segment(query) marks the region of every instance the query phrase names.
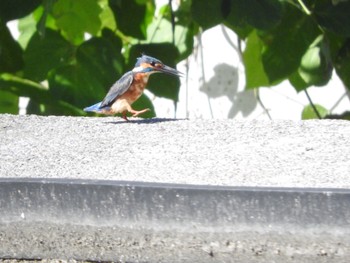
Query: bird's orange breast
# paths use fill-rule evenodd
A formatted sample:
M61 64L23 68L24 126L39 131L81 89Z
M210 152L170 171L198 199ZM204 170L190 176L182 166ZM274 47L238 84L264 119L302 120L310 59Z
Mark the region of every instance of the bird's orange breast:
M119 99L125 99L127 100L129 104L131 104L137 100L142 94L147 84L149 75L147 74L141 73L137 73L139 74L135 74L134 79L128 90L122 95L121 95Z

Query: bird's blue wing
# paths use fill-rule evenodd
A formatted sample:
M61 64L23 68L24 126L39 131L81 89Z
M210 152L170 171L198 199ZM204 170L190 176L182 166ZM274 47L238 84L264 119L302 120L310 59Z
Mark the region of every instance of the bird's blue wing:
M106 107L111 106L117 98L126 92L132 83L133 79L133 73L134 72L130 71L126 73L112 86L103 100L99 108L103 108Z

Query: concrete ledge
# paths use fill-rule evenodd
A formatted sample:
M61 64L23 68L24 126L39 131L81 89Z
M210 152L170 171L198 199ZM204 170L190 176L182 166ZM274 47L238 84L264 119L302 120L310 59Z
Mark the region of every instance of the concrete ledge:
M144 120L136 119L130 123L114 118L85 118L0 115L0 258L50 258L132 262L227 262L231 261L240 262L346 262L350 256L350 237L349 233L350 213L349 191L350 185L350 123L345 121L316 121L294 122L290 121L176 120L160 119Z
M295 189L215 187L107 181L26 180L7 179L0 181L0 196L2 212L0 216L0 258L30 258L34 259L51 258L106 261L149 262L220 262L234 258L236 262L272 261L289 262L296 260L304 262L326 262L343 260L350 258L350 191L325 189Z
M37 178L58 178L91 179L210 185L286 187L350 188L350 122L333 120L317 121L245 121L223 120L178 120L158 119L144 120L136 119L129 123L117 118L85 118L0 115L0 145L0 177Z

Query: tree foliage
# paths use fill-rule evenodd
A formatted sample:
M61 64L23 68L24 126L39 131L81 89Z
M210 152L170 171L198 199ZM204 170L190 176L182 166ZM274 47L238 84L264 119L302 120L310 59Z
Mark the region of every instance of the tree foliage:
M224 24L237 33L246 44L243 54L246 76L246 89L275 85L288 79L298 92L312 86L325 86L332 76L333 68L348 89L350 85L350 1L344 0L215 0L208 1L198 0L182 0L178 9L172 10L171 5L164 5L157 14L154 1L148 0L1 0L0 7L0 112L18 113L18 96L31 97L28 113L66 115L77 115L86 114L80 109L102 99L109 87L125 72L132 68L136 59L142 52L156 57L171 66L188 57L193 50L193 40L201 27L203 31L219 24ZM151 78L148 88L154 95L178 101L179 83L177 79L169 81L169 76L158 75ZM14 40L5 23L14 19L19 19L20 36L18 40ZM136 107L153 107L151 102L144 94L137 103ZM155 116L153 112L145 117Z

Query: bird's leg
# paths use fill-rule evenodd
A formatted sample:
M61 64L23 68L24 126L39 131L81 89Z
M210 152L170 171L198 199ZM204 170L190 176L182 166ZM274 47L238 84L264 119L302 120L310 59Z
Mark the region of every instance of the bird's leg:
M124 111L122 114L122 118L126 120L127 121L129 121L126 115L127 113L127 111Z

